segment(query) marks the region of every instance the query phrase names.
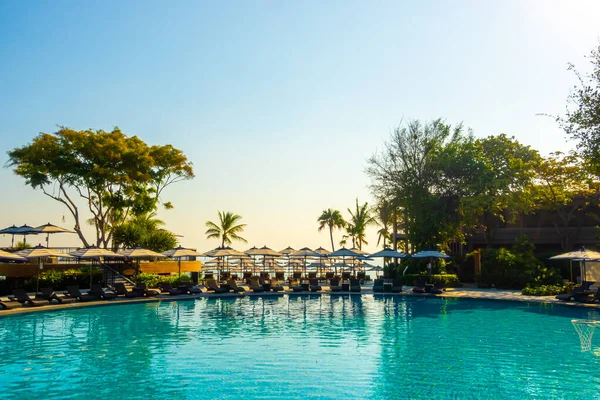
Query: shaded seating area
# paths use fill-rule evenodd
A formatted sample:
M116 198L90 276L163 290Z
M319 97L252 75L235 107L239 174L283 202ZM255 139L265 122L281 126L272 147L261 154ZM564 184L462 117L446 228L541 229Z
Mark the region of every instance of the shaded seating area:
M587 302L590 300L590 296L594 294L594 291L590 290L590 286L596 282L590 281L584 281L581 286L575 287L571 293L557 295L555 298L562 301L570 301Z
M227 281L227 284L230 290L236 293L243 293L245 292L245 288L238 286L236 281L233 279L231 279Z
M25 306L40 306L51 303L50 302L50 300L35 300L31 299L24 289L14 289L13 292L15 300Z
M170 282L160 282L158 285L158 289L160 289L161 293L165 293L173 296L186 294L186 293L183 289L177 288L173 288Z
M259 279L255 277L256 278L251 278L249 282L249 287L252 292L257 293L261 293L265 291L265 288L260 283Z
M61 296L55 293L52 288L41 288L41 292L36 295L36 300L46 300L50 302L55 301L60 304L67 303L71 303L75 301L75 299L69 297Z
M151 297L156 296L160 294L159 291L152 289L148 289L145 283L141 282L138 282L133 290L134 291L142 294L147 297Z
M277 292L284 291L284 287L283 287L278 279L272 279L270 283L270 287L273 292Z
M322 289L322 288L319 284L317 279L315 278L310 279L310 291L313 292L321 291Z
M197 294L202 293L202 289L198 287L193 285L192 282L186 281L180 283L179 289L184 291L189 294Z
M415 283L415 285L412 290L414 293L418 293L421 294L426 292L426 283L424 279L417 279Z
M80 291L79 286L75 285L71 286L67 286L67 291L70 297L79 301L85 301L83 302L92 301L97 301L100 299L97 297L89 294L85 294Z
M351 279L350 280L350 284L349 288L350 292L361 292L360 280L353 278Z
M115 293L110 292L106 292L100 284L92 284L90 289L87 293L102 300L108 300L113 299L117 297L117 294Z
M374 281L373 288L373 292L376 293L380 293L384 292L384 280L382 279L375 279Z
M215 280L214 279L210 279L205 281L205 286L208 292L211 292L216 294L229 293L230 291L229 287L219 286Z
M340 282L338 278L332 278L330 281L330 291L333 292L340 292L342 291L342 287L340 286Z
M115 283L115 293L119 296L123 296L127 298L132 298L143 297L145 294L145 292L134 288L134 289L130 291L126 287L123 283Z

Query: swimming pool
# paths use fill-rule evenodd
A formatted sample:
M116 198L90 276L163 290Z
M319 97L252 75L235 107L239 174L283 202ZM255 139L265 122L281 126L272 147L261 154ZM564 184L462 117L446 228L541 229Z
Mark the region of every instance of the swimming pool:
M255 399L262 398L393 399L416 398L456 399L597 398L600 388L600 357L580 352L579 339L570 322L573 318L600 319L599 312L580 308L499 301L439 298L364 296L291 295L278 297L249 297L119 305L28 314L0 319L0 398L14 399L49 398L163 398L174 399L219 398ZM600 335L593 344L600 347Z

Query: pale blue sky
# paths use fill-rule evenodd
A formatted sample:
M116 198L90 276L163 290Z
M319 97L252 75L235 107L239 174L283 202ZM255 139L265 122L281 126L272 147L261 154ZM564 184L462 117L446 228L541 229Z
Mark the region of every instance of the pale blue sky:
M234 211L244 217L249 245L234 245L239 249L266 244L273 248L330 246L327 233L316 233L316 217L328 206L345 211L358 195L360 201L371 201L364 170L367 158L375 152L402 118L446 118L449 123L463 122L479 136L507 133L545 153L570 147L552 120L535 114L562 112L573 77L565 68L570 61L586 70L585 57L600 38L600 1L467 1L389 2L307 1L303 2L97 1L34 1L0 0L0 163L6 162L6 151L29 141L39 132L53 132L58 124L77 128L111 129L114 125L151 143L170 143L183 150L194 163L197 179L172 187L165 196L175 204L175 210L160 213L170 229L184 235L181 244L207 251L218 243L204 239L204 221L216 218L217 209ZM72 226L66 209L27 187L9 169L3 168L0 226L51 223ZM54 236L52 244L77 245L76 235ZM373 249L377 238L371 233L369 249ZM0 237L0 247L9 243L10 237Z

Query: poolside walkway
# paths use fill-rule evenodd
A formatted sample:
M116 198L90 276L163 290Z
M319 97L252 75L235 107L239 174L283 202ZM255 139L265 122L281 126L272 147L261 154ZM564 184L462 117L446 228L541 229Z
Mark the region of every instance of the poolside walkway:
M288 291L280 292L257 293L249 292L242 294L231 293L223 294L204 293L192 295L181 295L177 296L163 295L146 298L119 298L107 301L77 302L66 304L51 304L35 307L23 306L15 301L10 301L5 297L1 299L10 308L6 310L0 310L0 317L3 316L43 311L124 304L187 300L202 298L235 298L244 296L259 297L280 297L286 295L292 296L321 295L340 296L373 295L372 286L364 285L359 293L339 292L331 293L328 286L323 286L323 291L317 292L292 292ZM600 304L591 304L559 301L552 296L524 296L517 290L480 289L462 288L448 288L442 295L424 294L416 294L411 291L412 287L406 286L403 293L377 293L378 296L412 296L428 298L443 297L497 300L557 304L580 307L590 307L600 309Z

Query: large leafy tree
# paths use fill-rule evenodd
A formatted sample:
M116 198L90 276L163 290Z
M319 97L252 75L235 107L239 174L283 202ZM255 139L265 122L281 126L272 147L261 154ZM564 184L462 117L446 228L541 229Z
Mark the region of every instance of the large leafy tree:
M239 223L242 218L241 216L230 212L226 212L218 211L219 221L216 223L209 221L206 222L207 232L206 230L207 239L221 239L221 248L231 244L233 240L247 243L246 239L240 236L239 236L243 231L246 224Z
M564 250L571 250L571 237L569 227L576 216L581 215L592 205L596 204L600 196L600 183L598 177L592 175L587 172L589 169L578 154L574 152L566 154L559 152L555 152L544 158L537 169L535 195L541 209L550 210L556 213L560 220L560 224L556 221L552 221L557 232L561 237L561 245Z
M489 240L493 236L496 220L507 218L506 209L514 213L530 211L534 204L530 191L540 157L536 151L505 135L492 136L476 140L472 134L463 132L462 124L453 128L439 119L423 124L417 121L411 121L395 130L383 151L370 159L367 171L372 181L372 189L376 198L391 199L403 213L402 218L409 241L413 248L445 247L447 243L463 241L474 229L482 228Z
M592 173L600 176L600 43L591 53L589 57L592 69L590 73L584 74L578 72L573 64L569 64L569 70L574 72L579 82L573 89L568 98L566 114L556 118L559 124L571 138L577 140L577 148L579 153L586 162Z
M155 210L160 203L171 209L172 203L163 200L161 196L165 188L179 181L190 179L194 176L191 164L181 150L176 149L170 145L162 146L150 146L136 136L127 136L118 127L111 131L95 130L78 131L62 126L56 133L40 133L31 143L8 152L9 158L8 165L13 167L15 173L23 177L32 188L40 190L48 197L65 205L71 213L75 222L74 228L85 247L90 243L82 232L81 221L85 219L85 207L91 215L96 235L95 245L106 248L112 239L112 228L123 223L132 215L142 214Z
M327 227L329 231L332 248L332 251L335 251L333 236L333 229L342 229L346 223L340 211L329 208L323 211L317 220L319 224L318 231L321 231Z

